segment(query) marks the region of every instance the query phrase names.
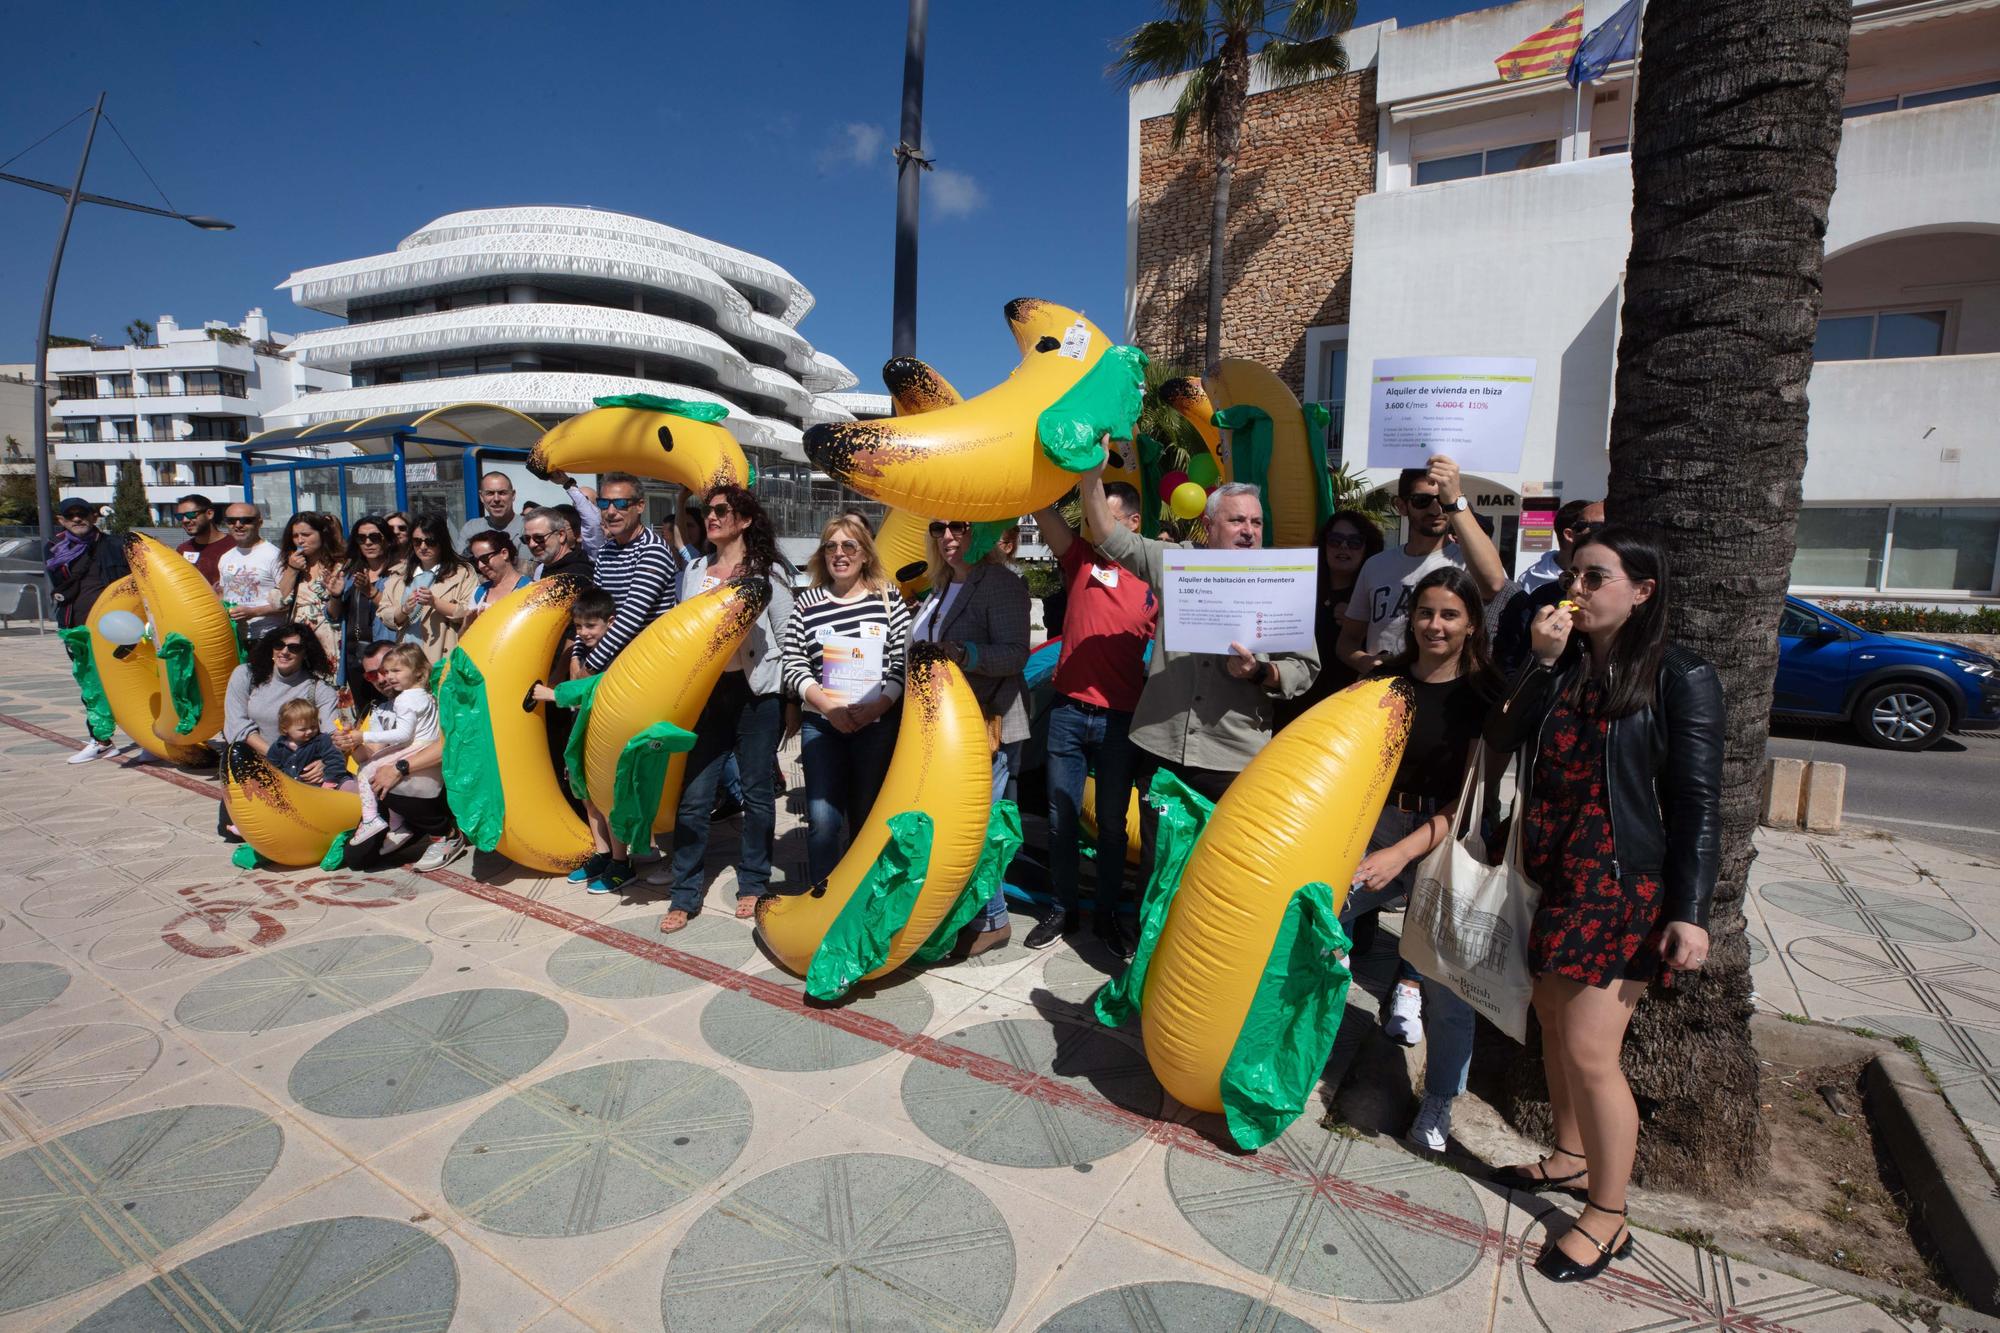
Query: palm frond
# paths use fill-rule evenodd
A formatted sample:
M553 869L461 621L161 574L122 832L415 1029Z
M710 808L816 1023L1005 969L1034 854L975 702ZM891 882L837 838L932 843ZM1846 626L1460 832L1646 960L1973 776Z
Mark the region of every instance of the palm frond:
M1194 19L1155 20L1145 23L1128 35L1110 72L1125 87L1184 73L1208 58L1210 42L1207 30L1198 17Z
M1266 0L1215 0L1220 24L1225 31L1249 35L1265 27L1269 5Z
M1216 100L1217 74L1220 62L1219 57L1212 57L1191 71L1172 112L1171 131L1171 146L1176 152L1182 147L1190 124L1196 125L1204 136L1213 128L1217 110Z
M1320 37L1341 33L1352 27L1356 14L1356 0L1294 0L1288 12L1285 28L1288 39L1298 42L1309 42Z
M1259 52L1266 74L1273 86L1286 87L1343 74L1347 71L1347 56L1343 39L1338 33L1303 42L1272 41Z

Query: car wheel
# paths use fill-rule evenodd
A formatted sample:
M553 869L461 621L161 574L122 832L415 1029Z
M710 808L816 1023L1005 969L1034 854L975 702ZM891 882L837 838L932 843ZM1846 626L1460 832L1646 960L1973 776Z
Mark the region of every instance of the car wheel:
M1942 737L1950 724L1947 706L1935 689L1908 681L1879 686L1865 693L1857 705L1853 719L1856 730L1864 742L1874 747L1909 752L1925 750Z

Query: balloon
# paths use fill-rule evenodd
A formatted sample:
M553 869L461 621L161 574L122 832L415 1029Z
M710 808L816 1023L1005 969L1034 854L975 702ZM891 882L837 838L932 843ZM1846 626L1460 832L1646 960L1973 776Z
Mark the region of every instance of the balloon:
M1207 493L1199 484L1188 481L1176 487L1169 500L1171 512L1178 518L1191 519L1202 513L1207 503Z
M1187 471L1189 479L1205 488L1213 488L1220 480L1220 471L1217 463L1213 456L1202 452L1191 459Z
M1162 500L1170 502L1173 495L1178 488L1189 481L1189 475L1185 472L1177 470L1164 473L1160 483L1160 496Z
M107 641L120 646L136 645L145 637L146 625L135 613L123 610L113 610L105 614L98 623L98 630Z

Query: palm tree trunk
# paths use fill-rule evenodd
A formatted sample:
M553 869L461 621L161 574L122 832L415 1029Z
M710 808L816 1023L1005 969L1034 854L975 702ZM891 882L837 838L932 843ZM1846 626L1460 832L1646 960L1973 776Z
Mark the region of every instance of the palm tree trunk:
M1249 57L1247 37L1237 32L1226 40L1217 74L1217 114L1211 141L1215 155L1211 215L1211 234L1203 370L1214 368L1222 356L1221 344L1224 304L1227 293L1227 235L1231 185L1240 150L1242 128L1249 87Z
M1713 949L1706 970L1641 1004L1624 1049L1624 1064L1642 1113L1638 1176L1644 1182L1707 1190L1757 1173L1767 1138L1757 1112L1757 1063L1748 1032L1750 982L1743 913L1776 662L1776 629L1794 550L1806 452L1807 382L1821 297L1822 245L1834 183L1851 14L1850 0L1652 0L1645 14L1632 166L1634 201L1610 444L1609 516L1662 531L1671 555L1672 636L1717 665L1728 705L1722 802L1723 848L1711 926Z

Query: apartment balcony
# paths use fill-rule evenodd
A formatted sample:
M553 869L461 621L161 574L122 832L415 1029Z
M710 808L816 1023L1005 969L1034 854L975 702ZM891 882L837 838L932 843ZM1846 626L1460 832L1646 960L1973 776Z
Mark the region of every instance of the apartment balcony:
M1990 95L1861 117L1844 122L1836 189L1830 208L1826 252L1829 259L1871 240L1937 231L1959 231L1975 225L2000 229L2000 174L1993 167L2000 159L2000 96Z
M2000 450L1993 449L1992 387L2000 382L2000 352L1969 355L1823 362L1813 368L1808 389L1810 409L1804 493L1815 503L1927 498L2000 496Z

